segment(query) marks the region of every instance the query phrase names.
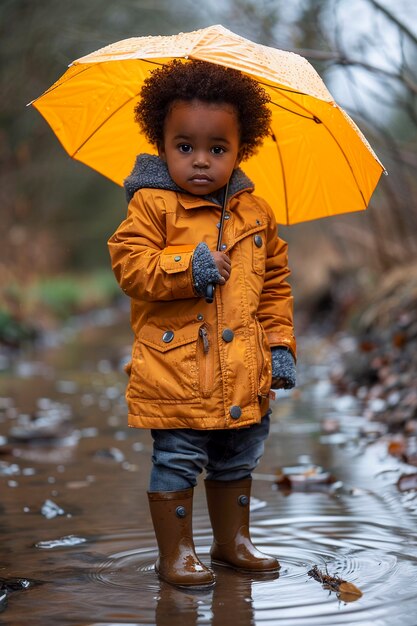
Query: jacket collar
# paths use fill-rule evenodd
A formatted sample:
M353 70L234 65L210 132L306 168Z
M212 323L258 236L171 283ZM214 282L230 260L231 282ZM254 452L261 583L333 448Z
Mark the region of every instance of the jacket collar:
M133 169L130 175L124 180L124 186L127 200L129 203L135 192L142 188L149 188L162 189L174 191L186 195L183 199L185 205L189 208L196 206L201 206L201 200L203 199L221 206L222 202L221 193L202 197L189 194L174 183L170 176L165 162L156 155L146 154L138 155ZM228 194L229 198L244 191L252 192L255 188L252 182L239 167L233 173L230 180Z

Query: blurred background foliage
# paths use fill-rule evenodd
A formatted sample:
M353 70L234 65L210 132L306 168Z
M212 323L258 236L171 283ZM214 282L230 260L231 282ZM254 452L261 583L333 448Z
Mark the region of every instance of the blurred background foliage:
M415 262L417 251L417 9L414 0L253 0L208 0L198 4L190 0L73 0L65 3L54 0L2 0L0 7L1 94L0 109L0 185L1 221L0 272L1 290L0 310L15 318L40 315L41 308L52 309L60 317L78 308L100 305L118 294L117 284L104 277L109 270L106 240L126 214L124 191L66 155L40 114L25 105L49 87L74 59L114 41L134 36L177 33L219 23L239 34L264 44L301 53L316 67L339 104L345 108L362 129L390 174L382 178L368 211L281 229L281 235L289 241L294 287L302 302L317 301L327 296L331 285L343 285L340 297L348 299L350 290L367 289L393 268Z

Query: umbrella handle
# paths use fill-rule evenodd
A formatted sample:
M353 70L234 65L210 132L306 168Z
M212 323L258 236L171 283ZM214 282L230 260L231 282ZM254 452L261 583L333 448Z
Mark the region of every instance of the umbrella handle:
M206 303L213 303L214 298L215 286L212 282L207 285L205 299Z
M223 232L223 228L226 209L227 199L230 179L226 185L224 190L222 208L220 221L219 225L219 230L216 249L217 251L221 250L221 244ZM206 303L213 303L215 290L215 283L209 283L206 288L206 292L205 299Z

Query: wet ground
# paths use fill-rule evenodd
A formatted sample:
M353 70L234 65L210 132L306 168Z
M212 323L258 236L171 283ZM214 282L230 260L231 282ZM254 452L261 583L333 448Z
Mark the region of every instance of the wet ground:
M63 345L16 359L13 374L5 372L0 376L0 624L11 626L57 626L148 625L274 625L281 621L285 626L391 625L417 626L417 491L412 468L387 455L387 447L376 426L366 422L350 398L336 398L328 387L326 368L315 365L300 371L302 385L295 393L281 392L274 406L272 430L264 457L254 477L252 535L261 549L277 556L283 565L280 574L261 579L218 567L216 588L206 593L183 592L157 580L153 570L156 551L145 494L150 464L150 438L147 432L127 428L123 395L126 379L120 369L130 337L126 326L93 324L80 334L69 335ZM196 489L194 526L197 550L207 564L211 538L202 486ZM355 584L363 596L345 596L325 588L308 573L315 566L323 573ZM306 339L300 350L301 361L308 360L310 343ZM400 491L396 483L401 475L410 473L410 481L400 483L407 488Z

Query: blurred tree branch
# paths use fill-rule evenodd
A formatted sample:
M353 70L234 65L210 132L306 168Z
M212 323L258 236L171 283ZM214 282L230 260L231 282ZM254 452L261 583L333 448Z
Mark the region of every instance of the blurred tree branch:
M321 3L316 15L320 25L319 42L325 35L326 43L318 48L309 35L310 47L294 47L293 51L304 56L321 68L321 72L332 84L335 76L346 75L348 102L344 102L342 97L338 102L357 120L389 171L389 176L382 180L373 200L374 209L369 210L371 233L374 243L374 256L381 268L386 269L417 256L417 213L416 208L417 180L417 74L416 70L417 52L417 37L395 12L375 0L363 0L361 4L368 28L366 32L362 29L356 39L353 35L358 26L347 21L347 0L330 0ZM397 42L393 55L392 45L380 45L378 18L381 23L381 30L385 35L384 43L388 41ZM328 229L337 234L338 238L345 236L340 224L329 223ZM304 3L304 12L299 16L302 20L316 4L313 0ZM329 24L329 14L334 21Z
M401 32L405 34L417 45L417 37L402 21L397 18L395 14L376 0L368 0L369 3L376 9L385 15L388 19L391 22L397 26Z

